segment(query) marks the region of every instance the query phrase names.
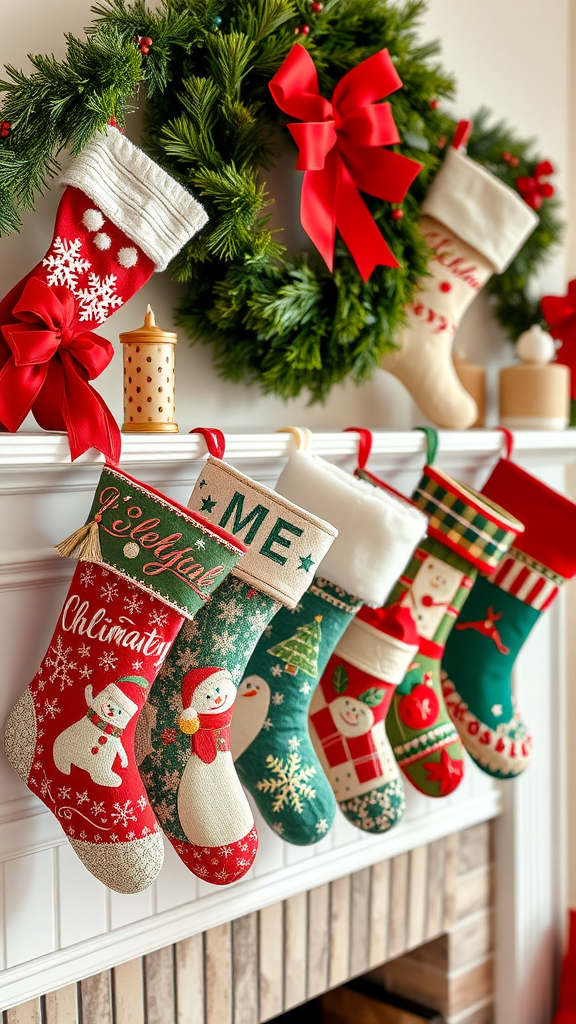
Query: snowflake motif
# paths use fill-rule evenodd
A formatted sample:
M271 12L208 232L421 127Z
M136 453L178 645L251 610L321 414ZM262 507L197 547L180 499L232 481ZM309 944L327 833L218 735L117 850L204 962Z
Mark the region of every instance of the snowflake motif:
M116 276L112 274L107 275L103 278L91 272L88 279L88 288L80 289L75 293L79 306L79 312L78 316L79 322L93 320L100 324L104 322L110 312L122 304L122 298L116 294Z
M99 833L95 833L94 838L94 842L96 842L97 843L102 841L102 837Z
M239 847L241 851L246 852L248 851L248 847L249 848L247 843L241 843Z
M296 735L288 739L288 747L291 752L298 750L300 744L300 740Z
M272 696L272 702L276 707L282 704L284 700L284 694L280 693L279 691L275 691Z
M205 877L208 873L208 869L207 868L203 866L199 866L196 870L196 874L201 877Z
M236 619L242 617L243 613L242 605L233 597L222 609L217 618L225 622L226 625L233 625Z
M154 808L156 815L162 825L166 825L168 822L172 822L174 819L174 808L168 805L166 801L162 800Z
M107 672L112 669L113 670L115 669L118 661L118 657L108 652L104 652L99 659L99 665Z
M238 858L236 862L237 866L240 867L248 867L250 863L247 859L243 858Z
M58 791L59 798L62 800L69 800L71 791L70 787L60 787Z
M283 759L270 755L266 756L266 765L272 774L272 778L265 778L256 783L258 790L273 797L272 804L272 813L277 813L286 808L291 808L297 813L302 814L304 807L302 800L312 800L316 795L316 791L310 784L310 780L317 774L316 766L303 765L300 753L292 752L288 754L285 764Z
M132 663L132 670L136 672L140 672L142 670L144 662L138 660Z
M200 538L195 542L195 546L201 550L205 549L205 541L201 538Z
M77 238L73 240L64 239L58 236L54 241L51 253L43 259L43 266L48 267L49 271L46 278L47 284L51 286L58 285L64 286L75 292L78 286L78 275L84 273L90 269L91 263L80 255L82 244L81 239Z
M69 655L72 650L71 646L65 648L61 637L59 636L56 641L55 645L50 647L48 655L45 660L47 665L53 669L52 673L49 678L50 682L60 682L60 689L63 690L67 686L73 686L73 680L70 673L77 669L77 662L69 660Z
M91 809L92 814L96 816L101 816L105 814L105 802L98 802L94 801L92 804Z
M36 749L36 754L41 756L44 751L44 749L43 745L38 745Z
M82 840L86 840L87 838L87 834L85 831L81 831L79 835L80 839Z
M51 719L54 720L57 714L60 713L60 709L57 704L57 700L53 699L52 701L46 700L44 703L44 712L46 716L50 716Z
M115 599L118 595L118 587L116 583L112 581L105 584L101 587L100 596L107 603L109 603Z
M273 831L281 837L284 833L284 829L283 825L279 822L276 822L272 827Z
M80 572L80 582L85 587L93 586L96 576L94 569L90 563L83 563L83 567Z
M235 650L235 648L238 638L238 634L230 634L229 630L225 629L217 636L212 637L212 644L214 649L223 655L225 655Z
M82 805L84 803L89 801L88 791L84 791L83 793L76 793L76 801L78 805Z
M219 862L219 860L216 856L215 858L211 858L211 859L210 863L213 865L217 865Z
M273 729L273 724L270 718L266 718L262 726L264 730L269 731L272 727Z
M188 672L189 670L198 666L201 660L201 653L198 651L193 651L186 647L179 651L177 655L176 662L177 667L184 673Z
M93 672L94 671L86 665L80 669L79 674L79 679L89 679Z
M150 829L146 826L145 825L142 829L141 834L142 837L145 837L150 834Z
M112 820L115 825L122 824L124 828L128 828L128 822L137 820L136 816L133 812L132 801L128 798L122 806L118 800L114 805L112 812Z
M163 776L163 785L166 792L176 793L179 789L181 778L181 774L178 770L171 772L166 772Z
M127 834L127 840L134 840L138 837L136 837L136 833L133 831L129 831Z
M136 590L124 597L124 604L127 612L131 615L137 615L141 613L143 603L143 599Z
M68 829L68 833L71 837L75 837L75 828L71 826Z
M45 776L41 783L40 788L40 792L43 797L50 796L50 791L51 781Z
M229 873L223 868L220 872L216 872L215 877L222 881L229 877Z
M144 811L147 805L147 801L145 797L143 795L138 798L137 805L141 811Z
M90 656L91 649L89 645L83 644L78 648L78 653L80 657L84 659Z
M273 677L280 677L282 674L282 664L278 663L270 668L270 672Z
M233 855L233 848L229 846L223 846L218 849L219 857L228 857Z
M299 692L304 694L307 695L312 691L312 687L308 682L304 682L300 688L299 687Z
M39 730L38 731L38 737L43 737L44 735L44 731L45 730L41 729Z
M183 709L181 694L182 693L178 691L170 696L168 700L168 707L173 711L180 715Z
M37 689L40 693L44 688L46 684L46 680L39 680L37 685Z
M298 603L295 607L290 610L292 615L299 613L302 609L302 603Z
M114 842L118 841L119 836L115 833L111 833L110 835L110 839Z
M148 624L151 626L157 626L161 628L165 627L167 623L169 614L168 611L153 609L149 616Z
M319 835L323 835L328 831L329 827L328 823L326 819L322 819L316 823L316 830Z

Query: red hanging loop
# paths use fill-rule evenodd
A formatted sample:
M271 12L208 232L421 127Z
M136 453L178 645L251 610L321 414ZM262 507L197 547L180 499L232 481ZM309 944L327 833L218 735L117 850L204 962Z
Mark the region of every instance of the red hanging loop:
M215 428L195 427L188 433L193 434L199 434L204 438L209 454L214 457L220 459L224 458L225 448L225 435L220 429Z
M345 429L344 432L354 432L359 434L358 465L358 469L364 469L370 456L373 440L372 432L368 428L350 427Z
M453 138L452 147L458 150L461 149L465 149L469 140L473 127L473 122L468 120L461 120L458 124Z
M506 458L509 460L511 457L513 452L515 441L513 433L507 428L500 426L496 428L504 434L506 449Z

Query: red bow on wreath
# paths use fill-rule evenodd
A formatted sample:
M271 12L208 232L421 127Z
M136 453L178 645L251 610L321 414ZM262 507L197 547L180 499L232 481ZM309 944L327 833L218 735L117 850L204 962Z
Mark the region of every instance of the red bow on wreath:
M542 311L552 337L562 343L557 359L558 362L568 366L571 372L571 397L576 400L576 278L568 283L568 292L566 296L542 296L540 303Z
M378 264L398 268L397 262L360 194L360 190L393 203L402 202L409 187L421 169L423 164L381 147L395 144L400 141L389 103L377 102L403 86L386 49L380 51L347 73L336 86L331 103L320 95L316 70L308 51L296 43L269 85L273 98L282 111L305 122L287 124L299 150L297 169L305 171L301 200L301 223L332 272L336 227L340 232L365 282Z
M109 363L113 355L113 346L105 339L77 325L77 305L73 293L66 287L51 287L39 279L30 278L24 288L21 296L13 310L13 315L19 322L2 326L1 331L12 354L0 371L0 420L10 432L16 432L32 407L38 423L46 430L67 430L72 460L94 446L113 462L118 462L121 449L119 428L106 404L88 382L99 375Z

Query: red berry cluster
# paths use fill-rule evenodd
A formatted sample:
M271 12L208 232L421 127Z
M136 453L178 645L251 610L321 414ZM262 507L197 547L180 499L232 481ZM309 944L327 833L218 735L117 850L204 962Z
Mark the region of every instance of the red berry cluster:
M507 151L502 154L502 160L506 163L508 163L511 167L516 168L519 164L519 158L511 154L511 153Z
M311 13L316 14L320 14L324 8L324 4L318 0L313 0L310 7ZM294 34L297 35L302 34L307 36L310 32L310 28L308 24L304 24L299 26L294 29Z
M544 200L552 197L555 191L554 186L547 179L554 173L555 169L550 160L546 160L539 163L536 167L533 176L521 176L516 179L516 185L525 202L534 210L540 209Z
M5 120L0 122L0 138L4 139L8 138L11 132L11 123Z
M149 37L143 37L137 34L134 38L135 42L139 48L142 55L144 56L148 54L153 44L153 40Z

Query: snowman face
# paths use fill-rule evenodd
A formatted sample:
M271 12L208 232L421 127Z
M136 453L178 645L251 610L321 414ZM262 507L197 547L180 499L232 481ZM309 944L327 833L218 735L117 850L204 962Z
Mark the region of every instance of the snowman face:
M340 696L330 703L329 708L336 727L341 734L348 737L360 736L368 732L374 723L374 716L372 710L364 703L349 697Z
M137 706L131 702L133 710L128 710L124 705L119 703L117 698L114 693L115 688L107 687L92 699L92 707L102 719L119 728L124 728L137 710Z
M229 672L223 671L215 674L200 684L194 693L193 704L199 714L219 714L231 708L236 698L236 689Z
M450 579L445 570L445 566L436 559L427 559L423 564L419 574L419 583L425 593L429 591L437 592L440 596L447 592L450 585Z
M257 698L265 696L269 699L269 687L265 680L256 675L252 675L244 679L237 690L238 698L244 697L251 699ZM257 699L255 703L260 703Z

